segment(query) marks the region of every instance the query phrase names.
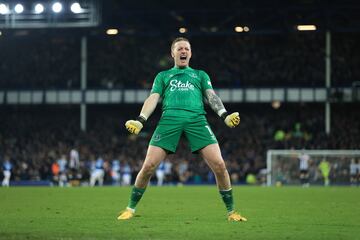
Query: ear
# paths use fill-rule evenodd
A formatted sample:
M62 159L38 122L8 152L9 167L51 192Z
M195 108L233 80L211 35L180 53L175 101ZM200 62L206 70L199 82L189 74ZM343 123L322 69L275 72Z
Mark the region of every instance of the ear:
M171 50L171 55L173 59L175 56L173 52L173 50Z

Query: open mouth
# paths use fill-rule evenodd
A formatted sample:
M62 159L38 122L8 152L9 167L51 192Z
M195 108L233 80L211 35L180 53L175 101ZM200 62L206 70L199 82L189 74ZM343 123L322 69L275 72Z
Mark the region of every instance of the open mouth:
M186 60L187 58L187 56L180 56L180 60Z

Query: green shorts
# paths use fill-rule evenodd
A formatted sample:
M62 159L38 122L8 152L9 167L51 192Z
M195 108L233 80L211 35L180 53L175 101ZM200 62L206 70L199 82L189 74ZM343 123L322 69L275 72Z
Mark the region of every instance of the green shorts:
M210 127L204 115L200 115L194 118L170 117L165 117L167 116L161 118L155 131L154 132L149 145L157 146L162 148L170 152L175 153L180 138L183 133L189 142L190 146L192 152L196 152L201 149L211 144L217 143L217 140Z

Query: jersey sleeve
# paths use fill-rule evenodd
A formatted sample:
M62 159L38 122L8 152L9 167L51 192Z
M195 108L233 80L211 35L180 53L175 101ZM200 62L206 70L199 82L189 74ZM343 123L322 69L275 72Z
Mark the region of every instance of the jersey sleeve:
M158 73L154 80L153 85L151 90L151 94L153 93L157 93L161 96L163 95L164 89L164 85L163 78L161 73L162 72Z
M201 83L202 91L204 92L208 89L213 89L209 75L205 72L204 71L200 71L201 79Z

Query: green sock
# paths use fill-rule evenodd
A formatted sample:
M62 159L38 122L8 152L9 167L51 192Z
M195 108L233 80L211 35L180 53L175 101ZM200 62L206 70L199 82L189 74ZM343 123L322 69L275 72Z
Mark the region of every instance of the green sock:
M140 200L144 193L146 189L147 188L141 189L142 188L137 188L134 186L132 190L128 206L128 208L135 209L136 206Z
M221 190L219 191L221 196L223 200L223 202L224 202L228 212L230 212L234 210L234 205L233 200L232 189L228 190Z

